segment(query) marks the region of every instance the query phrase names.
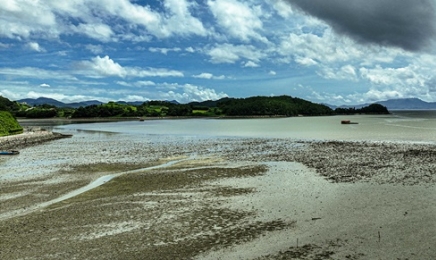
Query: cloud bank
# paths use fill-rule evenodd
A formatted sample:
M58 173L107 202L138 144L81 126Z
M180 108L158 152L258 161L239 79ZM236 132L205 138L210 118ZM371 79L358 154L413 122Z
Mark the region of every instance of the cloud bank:
M337 33L344 34L362 43L372 43L384 46L395 46L410 51L422 51L427 50L434 42L436 34L436 23L435 0L421 0L417 1L405 0L369 0L361 1L339 0L313 0L309 1L305 0L285 0L306 13L323 20L331 26Z

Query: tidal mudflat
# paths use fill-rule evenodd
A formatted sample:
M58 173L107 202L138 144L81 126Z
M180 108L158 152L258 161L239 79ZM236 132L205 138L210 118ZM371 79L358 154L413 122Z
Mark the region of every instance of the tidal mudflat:
M0 158L0 259L310 259L436 259L435 190L436 146L432 144L401 142L339 141L309 141L286 138L198 138L190 136L141 136L96 131L75 133L72 138L58 140L22 149L19 156ZM48 203L106 176L110 177L92 189L53 203Z

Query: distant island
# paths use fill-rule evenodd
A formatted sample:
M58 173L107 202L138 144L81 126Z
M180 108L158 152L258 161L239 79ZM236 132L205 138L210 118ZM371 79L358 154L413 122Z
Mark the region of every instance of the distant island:
M13 101L0 96L0 110L7 111L17 118L115 118L137 117L139 118L174 117L281 117L304 116L319 116L343 114L389 114L388 110L385 106L378 104L371 104L367 106L359 108L340 108L332 109L326 105L313 103L303 99L284 95L273 97L258 96L245 98L223 98L215 101L211 100L200 102L193 102L186 104L181 104L175 101L118 102L110 102L104 103L97 101L89 101L80 103L66 104L56 100L47 98L30 99Z

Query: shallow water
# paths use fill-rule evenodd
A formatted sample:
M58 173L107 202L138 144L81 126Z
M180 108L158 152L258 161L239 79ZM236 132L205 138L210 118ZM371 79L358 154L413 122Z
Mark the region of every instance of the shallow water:
M278 118L253 119L185 119L108 122L87 123L60 125L50 125L44 120L44 126L53 127L54 131L73 134L72 138L58 140L20 150L20 156L8 157L0 157L0 181L50 174L70 165L81 164L90 164L98 162L122 163L155 160L167 152L158 149L163 145L171 143L173 148L178 150L179 154L188 153L200 149L212 152L221 147L207 144L208 139L216 140L230 138L284 138L294 140L356 140L435 143L436 137L436 111L396 111L390 115L374 116L366 115L344 116ZM359 124L343 125L339 122L346 119ZM34 121L33 124L38 127L39 121Z
M278 118L250 119L181 119L147 120L143 122L137 121L97 123L87 124L73 124L54 127L55 131L75 132L80 131L97 131L119 133L134 135L145 135L149 138L157 135L172 138L193 138L238 137L277 138L285 138L311 140L353 140L386 141L427 142L433 143L436 139L436 111L395 111L390 115L364 115L342 116L306 117ZM358 124L341 125L340 120L350 120Z

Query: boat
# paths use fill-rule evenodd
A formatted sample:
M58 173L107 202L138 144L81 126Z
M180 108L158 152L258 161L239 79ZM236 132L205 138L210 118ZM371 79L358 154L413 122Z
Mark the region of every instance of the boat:
M359 124L356 122L352 122L349 120L343 120L342 119L341 124Z
M11 150L9 151L0 151L0 155L18 155L19 153L19 151L15 150Z

